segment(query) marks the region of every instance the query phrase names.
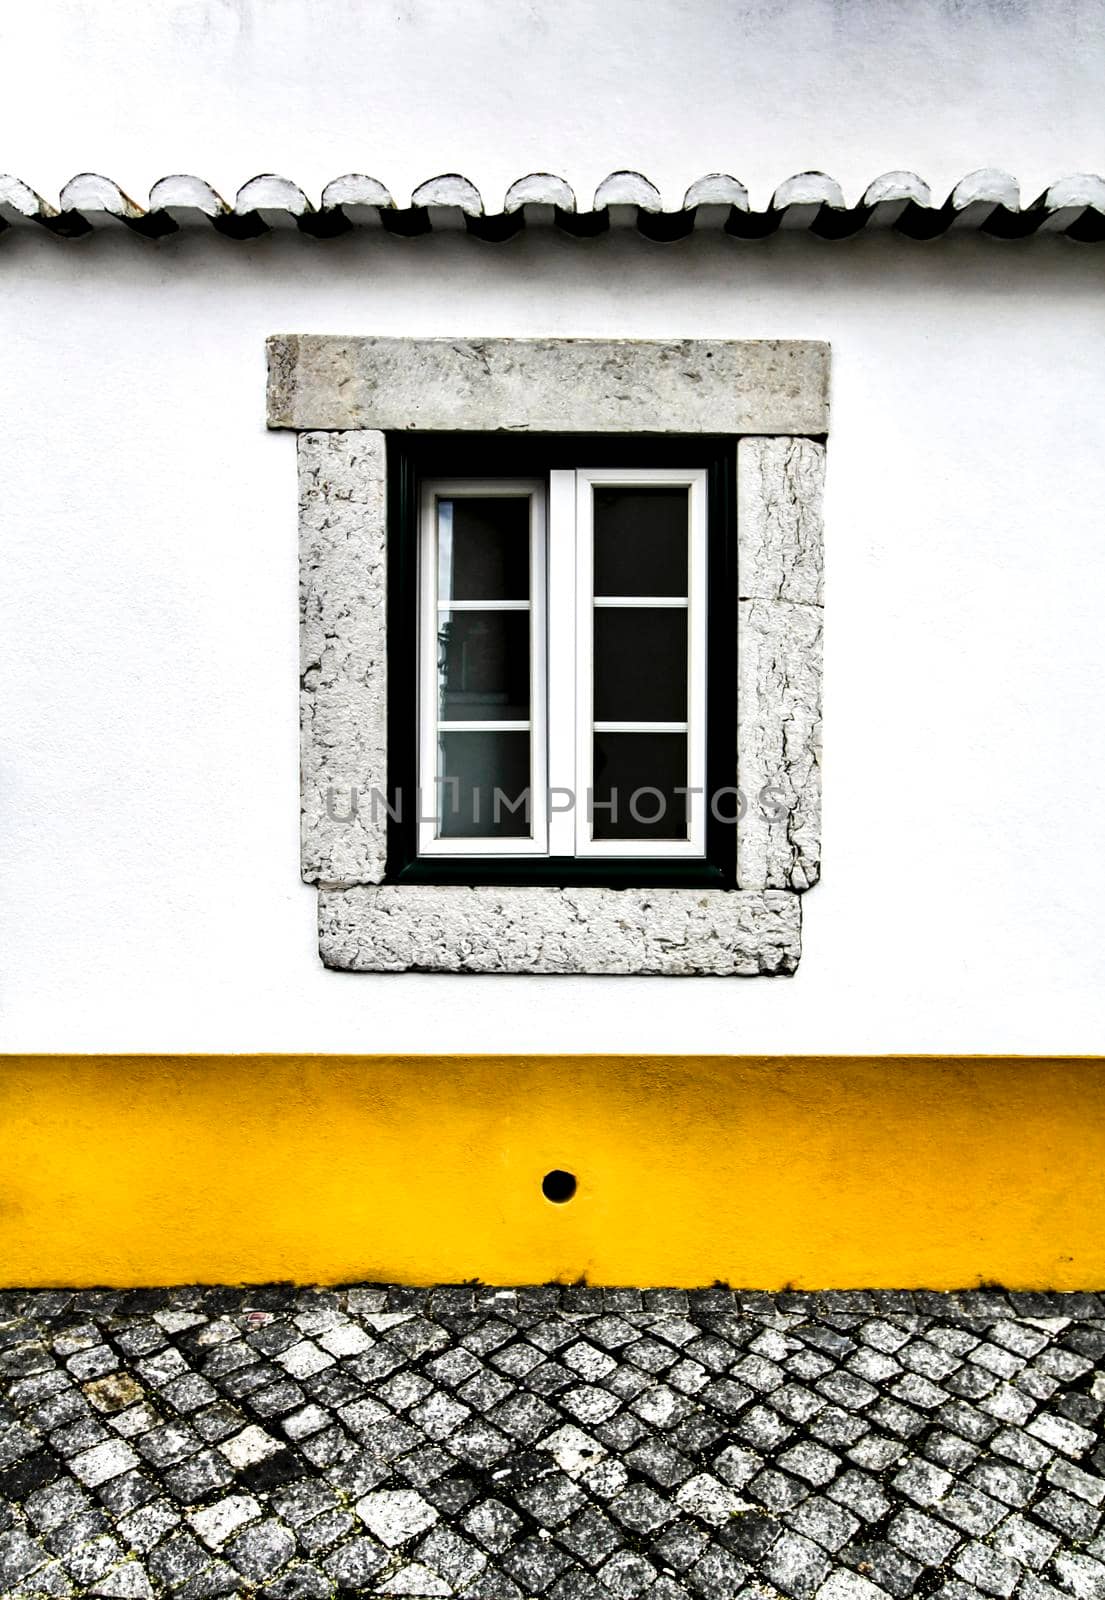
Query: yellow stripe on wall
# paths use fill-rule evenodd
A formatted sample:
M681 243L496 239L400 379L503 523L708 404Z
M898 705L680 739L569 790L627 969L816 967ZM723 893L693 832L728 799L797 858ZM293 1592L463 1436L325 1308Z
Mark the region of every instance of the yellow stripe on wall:
M523 1283L585 1280L594 1284L697 1286L720 1280L739 1287L963 1287L991 1281L1015 1288L1105 1287L1105 1073L1101 1059L966 1057L427 1057L245 1056L0 1056L4 1116L0 1192L0 1274L5 1285L134 1285L275 1280ZM541 1194L541 1178L554 1167L577 1175L575 1198L556 1206Z

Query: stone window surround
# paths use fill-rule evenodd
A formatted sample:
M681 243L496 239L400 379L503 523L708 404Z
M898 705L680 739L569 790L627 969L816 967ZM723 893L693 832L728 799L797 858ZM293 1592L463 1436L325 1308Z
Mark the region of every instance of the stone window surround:
M319 952L325 965L340 970L751 976L794 972L801 950L801 895L819 879L822 586L822 497L828 413L829 346L805 341L409 339L311 335L269 339L268 426L298 432L300 561L302 878L318 886ZM746 797L770 786L784 795L778 820L749 803L737 824L737 885L735 889L421 885L385 884L387 811L367 802L387 784L387 431L733 435L737 453L738 569L736 782Z

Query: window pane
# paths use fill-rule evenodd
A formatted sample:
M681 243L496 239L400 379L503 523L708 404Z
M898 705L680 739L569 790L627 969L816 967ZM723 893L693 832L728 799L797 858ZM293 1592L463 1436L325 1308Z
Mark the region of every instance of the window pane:
M528 720L530 715L530 611L469 611L438 612L438 656L440 675L440 719L445 720Z
M687 740L684 734L660 733L594 733L593 835L594 839L685 839L687 835L687 796L674 794L677 787L687 785Z
M688 594L689 492L685 487L594 487L594 593L600 596L653 596L684 597Z
M530 531L530 501L528 496L474 496L438 500L438 526L439 600L469 600L528 599L530 591L529 559Z
M595 607L594 612L594 721L685 721L687 717L688 669L687 631L688 615L685 609Z
M441 838L531 838L530 803L530 733L517 731L505 732L448 732L439 736L439 792L436 800Z

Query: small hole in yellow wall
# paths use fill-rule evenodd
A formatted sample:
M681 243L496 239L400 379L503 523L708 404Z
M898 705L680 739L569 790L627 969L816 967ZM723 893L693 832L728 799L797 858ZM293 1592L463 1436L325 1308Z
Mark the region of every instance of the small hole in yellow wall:
M577 1187L576 1177L571 1173L559 1169L555 1169L547 1173L542 1181L542 1192L548 1200L558 1204L566 1203L575 1195Z

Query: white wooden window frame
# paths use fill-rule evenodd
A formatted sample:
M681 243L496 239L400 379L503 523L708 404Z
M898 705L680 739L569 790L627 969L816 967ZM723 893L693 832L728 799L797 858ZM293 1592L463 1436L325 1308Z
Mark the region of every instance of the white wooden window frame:
M329 968L366 972L578 973L754 976L794 972L801 954L801 904L820 874L820 733L822 602L822 510L830 364L829 346L805 341L388 338L283 334L269 339L268 426L298 434L300 501L301 876L318 889L319 954ZM733 778L746 800L737 821L735 886L650 888L524 884L508 887L389 880L388 781L388 577L389 435L413 428L425 433L610 434L613 460L619 435L706 435L732 438L736 468L737 564L734 612L722 623L735 633L737 730ZM550 577L575 596L575 577L554 566ZM783 800L768 809L755 804L763 791ZM563 684L551 683L552 708Z
M565 476L574 477L575 636L561 646L565 654L559 662L551 656L550 680L569 681L569 662L574 663L575 698L574 841L571 853L586 858L704 858L706 809L706 602L707 538L706 473L704 469L652 468L622 469L612 468L583 468ZM662 608L676 606L688 610L687 715L686 722L595 722L593 714L593 643L595 610L604 607ZM595 597L593 575L594 529L594 489L597 485L628 488L654 486L685 487L688 492L688 594L684 597ZM686 839L594 839L593 834L593 733L598 732L678 732L687 734L688 835ZM554 566L559 556L555 537L550 550ZM568 500L567 485L558 497L559 505ZM555 649L558 633L550 632L550 650Z
M542 480L500 478L428 479L422 486L419 523L419 845L419 856L473 859L488 858L705 859L706 827L706 673L707 491L705 469L611 468L553 469L547 498ZM687 720L594 721L594 613L601 608L681 609L687 611ZM599 485L612 488L675 487L686 489L688 509L688 593L681 596L595 596L594 591L594 488ZM441 719L439 705L439 630L442 613L461 610L528 611L530 618L530 716L526 721ZM683 839L595 839L594 834L594 733L668 732L687 735L687 837ZM440 734L475 731L530 733L530 839L441 835L441 810L447 802L438 770ZM530 595L527 600L446 600L439 591L442 503L477 497L529 498ZM549 813L549 793L565 798L565 804Z
M547 663L546 630L547 515L545 486L541 479L484 478L427 480L422 489L419 525L419 693L418 849L421 857L515 857L522 859L547 853ZM438 629L441 613L462 610L530 612L530 718L525 721L440 719L438 689ZM441 837L437 829L444 795L438 777L438 734L468 731L530 732L530 838ZM527 601L446 601L439 596L440 502L474 497L529 498L530 593Z

